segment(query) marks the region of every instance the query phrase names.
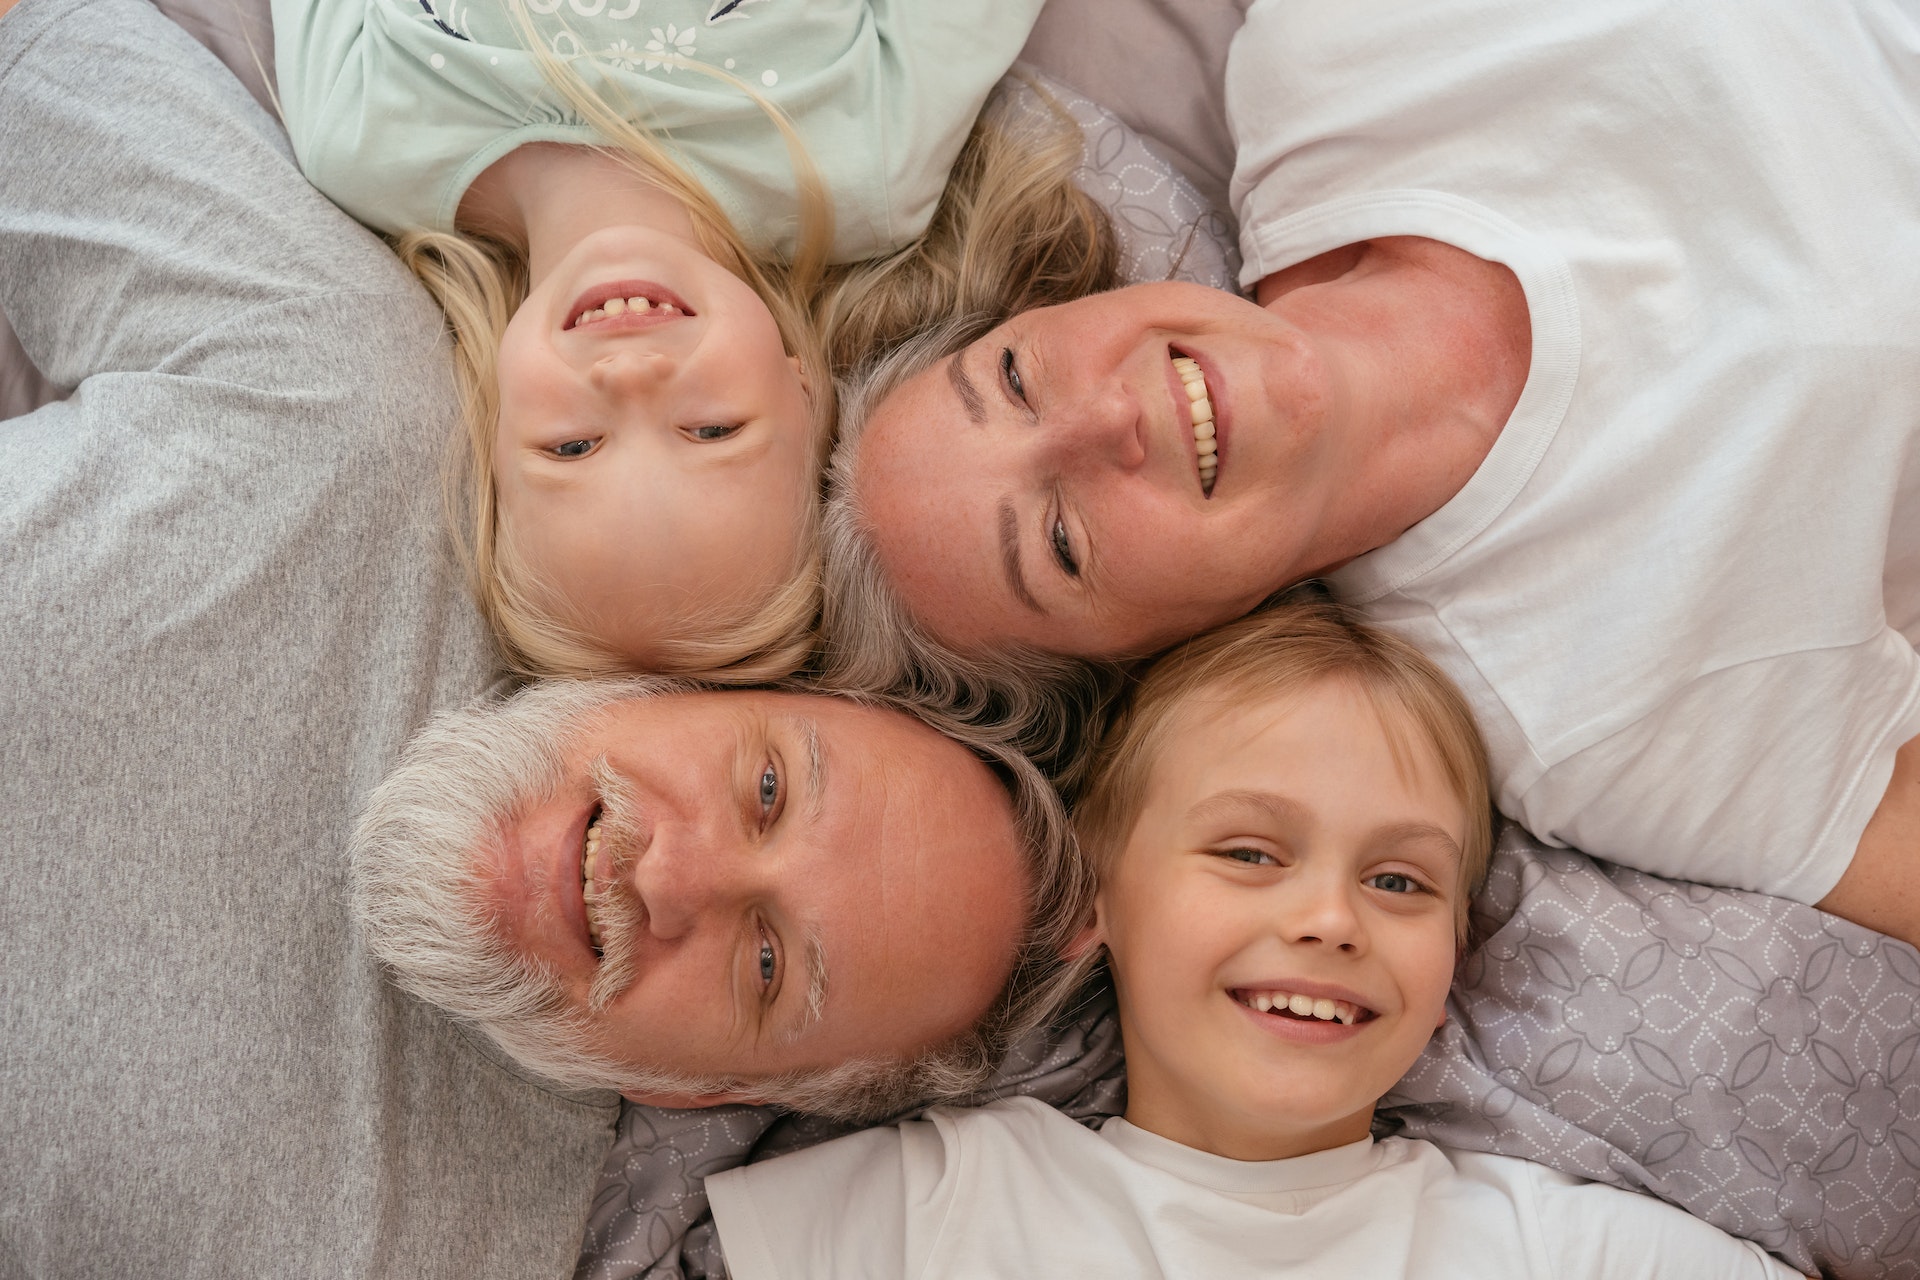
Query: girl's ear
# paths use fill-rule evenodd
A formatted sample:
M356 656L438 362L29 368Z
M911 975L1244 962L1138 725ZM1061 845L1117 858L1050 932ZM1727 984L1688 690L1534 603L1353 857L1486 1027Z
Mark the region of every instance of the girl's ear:
M813 392L811 380L802 360L798 356L790 355L787 358L801 384L804 394L811 400Z
M685 1093L663 1092L623 1092L622 1096L627 1100L637 1104L672 1109L697 1109L734 1104L755 1105L762 1099L744 1092Z
M1095 894L1092 918L1086 921L1062 949L1062 960L1076 961L1090 954L1105 943L1104 906L1104 894Z

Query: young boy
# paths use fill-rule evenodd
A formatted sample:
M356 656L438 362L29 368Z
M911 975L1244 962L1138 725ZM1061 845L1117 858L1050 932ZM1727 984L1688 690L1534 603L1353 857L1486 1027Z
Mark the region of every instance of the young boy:
M868 1132L707 1179L722 1244L734 1277L1176 1276L1792 1277L1782 1263L1665 1203L1506 1157L1450 1152L1424 1141L1370 1138L1374 1104L1412 1064L1441 1022L1471 893L1485 870L1491 839L1484 751L1466 705L1447 679L1409 645L1359 624L1334 603L1312 600L1284 605L1192 641L1154 665L1105 739L1077 824L1101 885L1087 939L1089 969L1103 949L1116 987L1130 1082L1126 1115L1092 1131L1027 1098L973 1110L935 1109L923 1120Z

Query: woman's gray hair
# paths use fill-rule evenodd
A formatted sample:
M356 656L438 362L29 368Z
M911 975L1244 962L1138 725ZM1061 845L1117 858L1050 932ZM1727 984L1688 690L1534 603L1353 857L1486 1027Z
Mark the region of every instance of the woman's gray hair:
M1070 968L1062 953L1091 915L1093 880L1071 833L1062 802L1041 772L998 734L919 699L892 694L842 693L850 701L907 714L968 748L998 779L1010 797L1017 843L1028 873L1023 934L1007 981L986 1012L968 1032L907 1059L873 1059L761 1079L684 1077L610 1059L594 1049L592 1029L567 1001L560 983L504 944L481 895L479 862L496 839L500 818L556 785L566 745L599 713L619 701L701 688L691 682L633 679L543 681L506 700L491 699L437 718L409 745L399 765L371 796L350 845L354 907L366 942L400 987L480 1028L529 1069L562 1084L632 1092L743 1093L769 1104L853 1121L895 1116L919 1103L978 1095L1012 1046L1046 1020ZM794 681L772 687L785 692L823 692Z
M946 707L956 721L991 727L990 733L1033 758L1069 796L1085 771L1089 739L1125 677L1119 665L1057 655L1014 644L993 652L962 654L934 639L916 624L882 569L856 483L862 437L877 407L906 382L983 336L1004 317L974 312L929 325L856 369L838 384L842 426L830 464L823 530L822 662L825 682L836 688L889 690L914 700Z

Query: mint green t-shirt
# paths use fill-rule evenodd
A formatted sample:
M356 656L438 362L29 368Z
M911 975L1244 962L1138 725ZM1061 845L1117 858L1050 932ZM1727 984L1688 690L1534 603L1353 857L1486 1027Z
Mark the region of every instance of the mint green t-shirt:
M795 179L785 141L749 94L697 70L696 63L726 71L788 113L828 186L835 212L834 261L850 261L897 249L925 230L960 147L986 96L1025 42L1042 0L273 0L278 88L295 151L310 181L356 218L382 231L451 228L463 192L488 165L523 143L597 141L544 78L507 5L524 3L538 38L595 84L610 82L609 102L623 102L714 195L752 245L790 254L797 228Z

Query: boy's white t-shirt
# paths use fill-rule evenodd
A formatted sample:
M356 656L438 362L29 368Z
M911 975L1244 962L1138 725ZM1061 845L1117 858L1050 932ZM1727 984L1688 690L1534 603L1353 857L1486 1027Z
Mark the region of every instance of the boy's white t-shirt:
M1233 190L1248 283L1327 250L1376 236L1418 235L1450 243L1515 271L1529 304L1534 357L1523 395L1492 451L1459 495L1403 536L1332 575L1338 594L1430 652L1467 693L1488 737L1500 807L1542 838L1655 873L1819 901L1842 875L1889 780L1895 750L1920 729L1920 345L1920 25L1912 8L1877 0L1584 0L1520 6L1489 0L1258 0L1231 48L1226 96L1239 152Z
M1656 1199L1572 1178L1515 1158L1446 1151L1428 1142L1389 1138L1274 1162L1240 1162L1193 1150L1114 1118L1094 1132L1033 1099L1014 1098L974 1110L938 1108L919 1121L861 1132L784 1157L709 1176L706 1183L728 1268L736 1280L821 1276L929 1280L992 1277L1328 1277L1595 1278L1768 1280L1799 1275L1759 1249Z

